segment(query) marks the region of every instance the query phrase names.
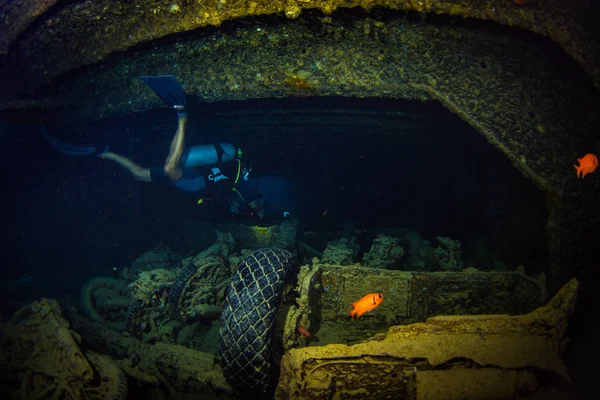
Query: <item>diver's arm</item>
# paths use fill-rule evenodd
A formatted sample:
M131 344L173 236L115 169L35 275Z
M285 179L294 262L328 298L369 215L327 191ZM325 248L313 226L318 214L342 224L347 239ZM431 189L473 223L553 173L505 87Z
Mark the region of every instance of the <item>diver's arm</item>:
M111 160L115 162L128 170L133 176L137 180L145 182L151 182L150 170L139 166L131 160L127 158L117 154L108 151L100 154L101 159L106 159Z
M175 136L174 136L170 146L169 154L165 162L164 169L166 176L173 181L177 181L182 177L183 171L179 165L184 148L185 136L185 127L187 119L186 115L178 117L178 127Z

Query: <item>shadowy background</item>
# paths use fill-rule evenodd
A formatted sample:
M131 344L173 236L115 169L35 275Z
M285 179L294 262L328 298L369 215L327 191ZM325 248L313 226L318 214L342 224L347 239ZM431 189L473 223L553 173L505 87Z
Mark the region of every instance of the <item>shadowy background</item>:
M544 226L546 217L543 194L479 134L441 106L380 99L307 98L202 104L190 102L187 145L226 141L243 148L245 161L252 163L254 176L276 175L296 180L300 188L298 215L308 231L339 231L349 219L357 229L390 228L412 228L434 243L436 235L460 240L466 253L471 236L481 236L511 269L523 263L531 274L543 271L546 266ZM40 297L78 297L80 286L93 276L118 274L112 268L126 268L140 255L162 241L180 256L201 252L194 240L199 233L195 221L230 222L226 214L215 215L212 210L197 204L198 197L167 187L134 181L127 171L113 163L93 156L68 157L55 150L39 135L39 127L7 124L1 125L0 154L4 204L2 217L4 266L1 312L6 315L16 307ZM163 165L177 123L173 111L160 109L155 111L69 126L54 120L46 124L49 132L64 141L82 145L94 144L125 156L146 167Z

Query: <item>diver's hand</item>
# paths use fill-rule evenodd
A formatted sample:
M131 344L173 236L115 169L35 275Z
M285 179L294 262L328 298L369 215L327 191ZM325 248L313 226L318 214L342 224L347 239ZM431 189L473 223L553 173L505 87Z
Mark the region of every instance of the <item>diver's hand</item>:
M215 168L211 168L212 175L211 173L208 177L208 179L211 181L215 183L221 180L229 179L228 177L222 174L222 173L218 167L213 167Z

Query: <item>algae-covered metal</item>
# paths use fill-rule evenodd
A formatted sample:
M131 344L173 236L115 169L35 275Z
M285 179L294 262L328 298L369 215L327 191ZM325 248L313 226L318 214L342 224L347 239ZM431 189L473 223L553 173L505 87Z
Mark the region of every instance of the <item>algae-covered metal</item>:
M295 306L291 307L287 316L283 340L286 349L304 345L319 346L335 343L356 343L388 328L393 325L424 321L430 317L438 315L515 314L524 314L543 304L547 296L544 275L535 280L521 271L501 272L482 272L476 271L456 272L413 272L365 268L356 266L334 266L315 263L311 268L305 266L300 269L296 291L300 294ZM352 319L349 313L352 304L368 293L382 293L385 298L377 308L357 319ZM308 341L296 332L298 325L308 329L319 341Z
M335 10L359 7L368 11L378 8L423 13L466 17L474 19L495 21L501 24L528 29L551 38L583 67L598 85L600 81L600 69L597 62L600 52L600 47L589 5L565 0L529 0L520 4L507 0L478 1L474 0L459 0L450 2L441 0L418 1L414 0L228 0L168 1L140 0L135 2L106 0L101 1L71 2L32 0L0 2L0 53L11 54L15 64L5 71L17 78L30 89L71 69L100 61L112 53L122 51L137 45L173 34L210 26L220 26L224 22L252 16L279 15L289 19L301 17L303 10L313 9L330 16Z
M4 392L14 398L24 399L47 398L51 395L56 398L125 399L128 393L127 380L121 369L110 357L84 351L79 348L81 336L72 329L68 321L63 317L60 307L55 300L43 298L19 309L9 321L0 324L0 369L2 373L2 383Z
M567 320L574 310L578 282L573 279L546 305L522 316L494 315L430 317L426 323L392 327L386 332L361 343L350 346L340 344L292 349L282 358L280 379L276 399L316 399L373 397L387 399L437 399L460 398L513 399L534 393L545 398L572 398L569 376L560 356Z

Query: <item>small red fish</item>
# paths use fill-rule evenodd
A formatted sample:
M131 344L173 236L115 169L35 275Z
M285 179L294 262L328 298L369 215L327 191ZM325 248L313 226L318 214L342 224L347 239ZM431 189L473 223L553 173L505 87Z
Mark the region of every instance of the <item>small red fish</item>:
M580 158L577 159L579 165L574 164L574 168L576 169L578 178L583 178L588 174L594 172L598 166L598 160L597 156L591 153L589 153Z
M366 295L357 302L352 303L353 309L348 311L353 318L356 316L358 318L365 313L370 311L374 309L379 306L382 302L384 297L381 293L372 293Z
M312 336L308 330L307 330L303 327L299 325L297 328L298 333L299 333L303 336L309 339L311 339Z

